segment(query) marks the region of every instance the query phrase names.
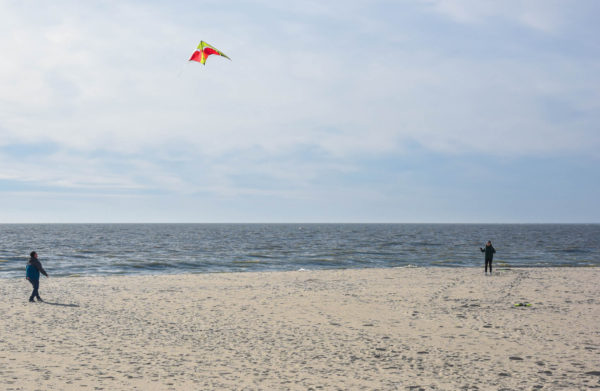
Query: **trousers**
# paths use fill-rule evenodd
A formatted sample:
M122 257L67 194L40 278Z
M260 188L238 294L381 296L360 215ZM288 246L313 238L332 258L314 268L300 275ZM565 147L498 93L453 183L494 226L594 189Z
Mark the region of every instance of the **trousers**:
M489 264L489 270L491 274L492 272L492 260L485 260L485 272L487 272L488 266Z
M29 300L33 300L34 298L35 297L39 299L40 299L39 292L38 294L39 284L39 280L32 280L30 279L29 281L32 285L33 286L33 290L32 292Z

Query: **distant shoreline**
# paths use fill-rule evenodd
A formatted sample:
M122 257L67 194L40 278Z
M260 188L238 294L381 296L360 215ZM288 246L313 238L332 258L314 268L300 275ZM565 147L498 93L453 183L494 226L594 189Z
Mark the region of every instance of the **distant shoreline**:
M452 267L444 266L429 266L409 266L387 267L342 268L320 269L279 270L264 270L256 271L252 270L244 271L222 271L158 273L127 273L99 274L95 275L89 274L55 275L50 274L50 278L58 279L59 278L69 279L82 278L108 278L131 277L149 277L172 276L218 275L227 275L238 274L242 275L255 274L290 273L303 273L308 272L313 273L343 271L353 271L411 269L424 269L473 270L484 269L484 266L456 266ZM600 268L600 265L589 265L575 266L571 265L559 266L541 266L537 267L525 266L500 266L494 265L494 273L497 274L508 271L515 270L524 270L537 271L547 269L589 269ZM0 277L0 279L11 280L25 278L25 268L23 268L23 277ZM42 282L45 281L46 277L41 277Z

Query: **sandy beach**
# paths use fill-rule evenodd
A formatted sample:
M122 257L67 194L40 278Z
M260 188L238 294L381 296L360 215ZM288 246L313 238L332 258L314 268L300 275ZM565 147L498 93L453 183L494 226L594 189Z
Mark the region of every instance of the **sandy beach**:
M142 276L43 278L40 292L46 303L27 303L31 288L25 279L0 279L0 389L5 390L325 390L581 390L600 388L600 268L499 269L494 276L484 276L482 268L399 268L383 269ZM532 306L514 307L515 303L528 303Z

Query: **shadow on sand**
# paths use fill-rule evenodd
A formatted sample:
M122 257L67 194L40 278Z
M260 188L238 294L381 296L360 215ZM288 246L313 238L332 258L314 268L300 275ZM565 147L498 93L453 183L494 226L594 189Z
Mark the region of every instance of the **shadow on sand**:
M80 307L79 305L75 304L67 304L51 302L44 301L43 303L49 305L55 306L70 307Z

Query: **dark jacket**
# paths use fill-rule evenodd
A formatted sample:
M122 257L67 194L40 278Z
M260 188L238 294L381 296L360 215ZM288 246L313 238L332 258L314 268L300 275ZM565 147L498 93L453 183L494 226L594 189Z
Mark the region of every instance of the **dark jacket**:
M31 280L39 280L40 276L40 272L41 273L47 277L48 275L47 273L42 266L41 262L37 259L32 257L33 258L30 258L27 264L26 273L26 277Z
M479 249L483 252L485 252L485 260L488 261L492 261L493 257L493 254L496 252L493 246L492 245L488 246L486 244L485 248L481 248Z

